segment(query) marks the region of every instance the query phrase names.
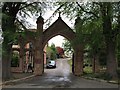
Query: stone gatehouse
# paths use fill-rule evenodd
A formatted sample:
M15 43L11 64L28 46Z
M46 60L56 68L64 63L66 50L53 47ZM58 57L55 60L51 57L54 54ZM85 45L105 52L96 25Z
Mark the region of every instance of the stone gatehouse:
M50 39L58 35L60 35L64 37L70 41L71 42L75 39L76 35L74 31L64 22L60 16L58 18L54 23L45 30L43 30L44 20L41 15L37 19L36 23L37 25L37 29L29 29L25 31L25 36L19 36L19 43L18 41L19 48L13 48L13 52L15 50L19 52L19 67L13 68L12 67L12 71L25 72L26 68L26 64L28 61L32 62L32 63L34 67L34 74L37 75L42 75L44 72L44 65L45 57L44 59L45 54L44 50L45 46ZM75 46L73 46L74 52L74 58L72 62L73 62L73 74L76 75L81 75L83 72L83 46L78 44Z

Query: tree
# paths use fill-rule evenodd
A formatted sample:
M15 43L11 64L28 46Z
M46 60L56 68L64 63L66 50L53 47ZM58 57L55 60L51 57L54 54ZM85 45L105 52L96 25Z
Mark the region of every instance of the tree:
M3 2L2 5L2 26L3 36L4 40L2 44L3 47L2 48L3 52L2 61L3 68L2 66L3 71L2 69L3 73L2 71L3 76L2 74L4 80L10 78L11 75L10 70L11 53L11 49L12 45L14 42L16 38L17 36L18 38L18 34L16 33L21 32L24 30L26 30L26 26L23 25L27 23L26 21L25 23L27 16L30 16L30 12L32 14L36 13L41 12L42 9L40 8L42 7L46 4L39 2L41 3L35 2Z
M117 57L118 67L120 67L120 38L119 40L120 36L120 33L117 37L117 49L116 47Z
M2 57L2 66L3 66L2 69L4 70L2 70L3 72L2 73L3 79L7 79L10 78L11 74L10 73L10 69L11 59L10 61L11 57L11 52L12 42L13 40L12 35L15 36L12 34L15 34L15 28L16 30L15 25L16 24L14 24L16 16L18 12L17 8L18 10L20 6L20 4L16 4L18 5L12 7L12 3L4 3L3 7L2 8L2 16L3 14L2 19L2 27L4 40L2 44L3 48L1 49L3 50ZM6 67L4 66L3 65L5 65L6 63ZM13 11L16 10L15 12Z
M47 46L46 51L48 60L49 59L55 60L56 58L56 54L57 52L54 44L50 45L52 46Z
M120 6L118 2L117 4L115 3L116 4L108 2L106 3L100 3L101 12L102 16L103 26L103 34L105 38L106 45L107 59L107 72L112 78L116 78L117 76L116 70L117 70L116 54L115 50L116 48L116 37L118 33L115 32L120 30L120 28L118 28L120 24L119 21L120 23L120 19L119 15L120 17L120 12L118 11L117 11L113 13L111 12L114 11L114 7L115 9L114 5L117 6L115 5L119 6L118 5ZM114 29L114 27L113 27L112 23L115 23L111 20L114 19L114 15L116 12L118 22L117 23Z
M52 60L56 59L57 50L56 49L55 44L52 43L50 47L52 51L51 54L51 59L54 59Z
M50 47L55 53L57 52L56 49L55 44L53 42Z
M64 51L65 52L67 56L69 56L73 53L73 49L71 44L70 43L67 39L64 39L64 42L62 44Z
M93 61L92 65L93 63L92 67L93 65L93 71L94 73L99 72L100 68L100 63L99 65L100 59L99 61L101 50L102 50L104 45L104 41L102 33L102 29L101 26L102 28L101 19L100 20L95 18L89 22L86 21L85 28L83 29L87 29L88 33L85 34L88 34L90 39L89 38L89 42L86 42L86 45L84 45L90 47L88 48L88 52L90 56L91 59L92 57L92 63Z

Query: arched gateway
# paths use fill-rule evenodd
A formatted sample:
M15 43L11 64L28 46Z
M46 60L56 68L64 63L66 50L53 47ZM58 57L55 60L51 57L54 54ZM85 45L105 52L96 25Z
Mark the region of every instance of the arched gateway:
M25 41L28 42L32 40L32 42L34 45L34 74L37 75L42 75L44 72L44 52L43 50L46 44L49 40L55 36L60 35L66 38L71 42L75 39L76 35L74 31L73 33L73 30L62 20L60 16L58 18L50 27L45 30L43 30L44 18L43 20L42 16L39 16L36 23L37 23L37 31L36 29L34 33L33 31L35 30L31 31L35 34L32 36L31 36L27 34L29 36L27 36ZM73 63L74 61L73 69L74 73L72 74L77 75L81 75L83 72L83 50L81 46L82 45L75 45L77 46L73 46L74 50L74 56ZM21 39L20 41L22 41ZM23 44L22 46L24 46Z

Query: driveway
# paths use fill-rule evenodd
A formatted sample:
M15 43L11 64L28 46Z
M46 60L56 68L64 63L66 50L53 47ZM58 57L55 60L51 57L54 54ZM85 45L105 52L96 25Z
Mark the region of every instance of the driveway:
M38 76L27 80L21 81L18 82L13 84L4 86L4 88L22 88L20 87L25 88L50 88L48 89L53 88L110 88L108 89L113 88L118 88L118 85L116 84L112 84L104 82L100 82L92 80L88 80L80 77L74 76L71 72L69 64L67 63L68 59L59 59L55 61L57 62L56 63L57 67L54 69L45 69L44 72L45 72L43 76Z

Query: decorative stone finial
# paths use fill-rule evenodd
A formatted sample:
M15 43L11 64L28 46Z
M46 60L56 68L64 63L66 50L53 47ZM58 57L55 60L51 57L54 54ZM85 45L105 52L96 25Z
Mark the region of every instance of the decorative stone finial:
M61 12L59 10L59 17L61 17Z
M40 15L37 19L36 23L38 24L39 23L44 24L44 20L42 16L41 17L42 13L40 13Z
M40 16L42 16L42 12L40 12Z

